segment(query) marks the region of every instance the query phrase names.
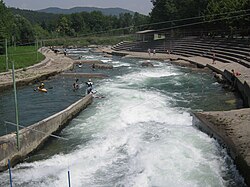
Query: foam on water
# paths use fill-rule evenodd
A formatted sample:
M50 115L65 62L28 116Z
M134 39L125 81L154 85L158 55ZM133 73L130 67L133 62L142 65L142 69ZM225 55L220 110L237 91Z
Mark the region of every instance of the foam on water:
M132 65L130 64L125 62L117 61L113 61L111 62L113 66L117 68L118 67L124 67L122 66L126 67L130 67Z
M227 155L224 150L220 149L215 141L192 126L192 118L188 112L184 109L172 107L171 102L173 98L155 90L138 89L138 85L145 82L150 78L158 78L162 77L180 75L181 73L173 68L165 67L161 69L154 68L150 69L141 69L138 71L102 81L96 89L101 90L102 94L106 96L105 100L101 100L95 103L95 107L90 107L71 122L68 127L64 130L63 134L71 140L76 139L82 140L88 136L89 140L80 144L68 154L61 154L55 155L50 158L29 163L23 163L18 165L13 171L13 180L16 186L67 186L67 171L71 170L71 183L73 187L90 186L169 186L191 187L200 186L228 186L228 180L224 176L228 169L226 163ZM0 180L0 186L4 186L8 184L6 181ZM8 178L7 172L1 174L1 178ZM235 168L231 162L230 167Z
M110 59L105 59L101 60L103 63L107 63L113 61Z

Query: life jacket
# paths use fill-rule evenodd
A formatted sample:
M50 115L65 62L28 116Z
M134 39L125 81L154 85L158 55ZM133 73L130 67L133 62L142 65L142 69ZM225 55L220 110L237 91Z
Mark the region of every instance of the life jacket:
M93 83L89 81L87 83L86 81L87 87L92 87L93 85Z

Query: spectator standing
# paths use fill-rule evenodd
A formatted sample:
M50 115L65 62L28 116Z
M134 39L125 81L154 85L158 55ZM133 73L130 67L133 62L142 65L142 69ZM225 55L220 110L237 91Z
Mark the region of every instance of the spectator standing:
M156 54L156 50L154 48L153 52L153 56L157 55Z
M149 56L151 56L151 49L149 47L148 52Z
M216 64L215 59L215 53L213 53L213 56L212 61L213 59L212 64Z

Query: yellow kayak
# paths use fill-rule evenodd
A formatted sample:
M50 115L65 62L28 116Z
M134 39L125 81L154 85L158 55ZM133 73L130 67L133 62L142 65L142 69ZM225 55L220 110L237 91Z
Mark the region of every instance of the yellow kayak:
M37 89L38 91L47 93L47 89L43 88L39 88L39 86Z

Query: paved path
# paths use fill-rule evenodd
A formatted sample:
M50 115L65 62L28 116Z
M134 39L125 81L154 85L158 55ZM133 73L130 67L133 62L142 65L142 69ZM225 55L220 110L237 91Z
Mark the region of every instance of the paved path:
M225 63L218 61L216 61L216 64L212 64L212 59L210 59L198 56L194 56L196 57L179 57L177 58L181 59L206 66L210 67L209 68L214 70L218 72L218 73L222 73L226 70L230 73L233 68L235 71L236 72L240 72L241 74L242 75L236 77L244 84L245 81L249 86L250 84L250 68L248 68L238 63L233 63L235 62L229 63Z

